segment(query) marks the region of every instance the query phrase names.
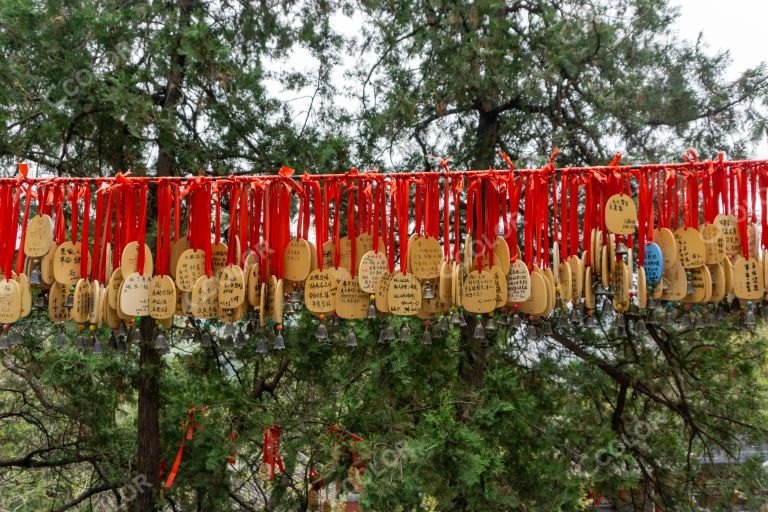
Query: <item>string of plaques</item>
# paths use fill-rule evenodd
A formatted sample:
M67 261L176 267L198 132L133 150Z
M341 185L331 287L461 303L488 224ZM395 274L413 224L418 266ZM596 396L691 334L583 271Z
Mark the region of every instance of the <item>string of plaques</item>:
M127 333L148 316L162 326L187 325L201 343L210 343L210 330L221 328L229 343L243 343L250 334L269 332L274 349L285 348L282 329L290 317L304 308L317 318L317 340L327 341L332 333L341 331L344 345L356 346L356 333L343 322L382 317L417 317L424 320L423 343L471 320L476 338L486 338L502 327L526 329L529 335L550 335L553 321L593 328L603 314L617 315L620 324L676 321L684 326L702 326L734 314L742 327L754 327L757 314L768 316L764 301L768 272L766 215L768 182L768 161L699 160L691 150L682 163L620 166L617 159L606 167L555 168L554 152L545 168L517 170L503 153L509 169L453 172L443 160L439 171L412 173L348 172L340 175L299 175L285 166L276 175L166 178L123 175L107 178L31 178L23 163L17 176L0 180L0 325L0 350L21 342L20 320L39 310L64 327L69 322L93 333L90 345L98 352L105 350L96 333L111 332L110 347L124 351ZM397 337L390 322L380 332L380 342L410 338L409 322L394 322L402 330ZM261 335L258 352L268 350ZM162 335L159 348L168 348Z

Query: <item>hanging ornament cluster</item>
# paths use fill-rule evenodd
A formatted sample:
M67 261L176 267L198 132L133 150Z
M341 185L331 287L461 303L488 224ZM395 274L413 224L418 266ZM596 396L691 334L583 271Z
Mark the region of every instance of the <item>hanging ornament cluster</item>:
M692 151L684 163L620 166L617 159L605 167L556 169L553 154L543 169L515 170L510 161L506 170L452 172L445 161L440 172L382 174L353 170L343 175L296 175L288 167L271 176L154 178L119 175L113 178L29 178L24 164L16 178L0 180L0 208L5 214L0 230L0 321L5 329L35 308L47 310L51 320L98 327L105 324L117 332L147 316L168 327L176 316L190 318L193 326L217 320L225 325L227 339L244 339L230 324L246 322L260 333L269 321L278 326L273 338L275 348L283 348L282 320L303 305L320 320L317 338L328 339L328 329L340 330L339 322L388 315L426 319L423 341L427 345L449 325L465 325L465 313L491 316L474 323L477 339L493 333L500 323L528 323L533 327L557 310L590 324L594 312L609 304L617 314L682 305L684 321L698 323L738 304L746 327L754 326L756 306L762 306L768 273L763 255L768 243L765 209L768 184L768 161L700 161ZM383 342L396 339L391 323L381 334ZM148 215L156 226L154 240L147 240ZM346 330L346 345L356 346L355 331ZM402 323L400 337L407 339L411 333L407 323ZM3 334L0 349L14 344ZM206 333L196 332L203 345Z

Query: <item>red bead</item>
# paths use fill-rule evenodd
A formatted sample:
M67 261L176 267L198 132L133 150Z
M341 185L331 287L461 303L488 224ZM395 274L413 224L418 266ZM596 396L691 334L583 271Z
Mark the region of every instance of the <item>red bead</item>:
M280 331L284 328L283 327L282 325L278 325L277 328L278 331Z

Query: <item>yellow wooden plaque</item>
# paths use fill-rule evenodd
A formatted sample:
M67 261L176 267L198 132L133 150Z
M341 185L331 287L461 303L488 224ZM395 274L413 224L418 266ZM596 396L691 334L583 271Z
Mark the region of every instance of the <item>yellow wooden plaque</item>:
M389 313L389 300L388 302L389 289L393 274L388 271L380 275L376 285L375 298L375 305L377 310L383 313Z
M700 267L706 263L706 246L702 235L695 229L691 227L684 228L679 228L674 232L678 255L678 260L685 269Z
M337 289L336 308L336 312L341 319L361 319L366 317L369 303L369 294L361 289L356 279L344 279L339 282Z
M192 290L191 305L192 315L197 318L206 319L217 317L218 312L218 289L219 285L218 280L215 276L208 277L204 275L198 278Z
M218 294L219 292L219 308L230 310L239 307L245 300L245 286L243 270L238 265L228 265L219 270L217 274L219 281Z
M624 194L615 194L607 200L605 208L605 224L608 230L616 234L629 235L634 233L637 225L637 208L631 196Z
M516 259L510 266L507 276L507 301L510 303L518 303L526 301L530 298L531 288L531 280L529 271L526 264L520 259Z
M737 219L732 215L720 214L715 217L714 223L720 230L724 238L724 247L726 255L733 255L741 252L741 242L737 227Z
M667 288L663 290L662 299L676 301L682 300L687 295L687 278L685 270L679 262L675 262L675 264L670 267L665 267L663 273L663 280L665 281Z
M438 277L439 273L439 267L442 261L442 248L438 240L434 238L420 236L413 240L408 251L409 269L418 279L429 279Z
M327 269L322 270L315 270L310 273L305 281L304 292L305 304L308 310L314 314L328 314L334 312L336 308L336 304L338 281L334 273Z
M90 305L90 283L85 279L79 279L75 287L73 302L73 307L71 308L70 315L71 320L75 322L82 323L88 321Z
M421 308L422 299L421 286L419 281L414 275L409 273L395 272L390 283L388 291L388 302L390 313L400 316L409 316L416 315Z
M124 278L136 272L137 272L137 266L139 246L137 241L134 241L127 244L123 250L120 263ZM148 245L144 244L144 255L145 259L144 264L143 274L152 276L153 272L153 258L152 253Z
M284 255L284 274L286 279L293 281L304 281L311 270L311 252L310 247L307 241L301 238L297 238L290 241L287 246Z
M531 286L529 299L518 304L521 313L536 316L542 315L547 310L548 304L546 277L540 271L535 271L530 274L530 280Z
M376 292L376 285L381 275L388 272L388 261L385 252L375 252L372 250L365 253L362 258L360 264L359 272L357 277L360 288L365 292L370 294Z
M660 228L654 231L654 242L658 245L661 250L663 258L664 268L670 268L677 262L678 256L677 243L673 234L668 228Z
M191 292L196 284L200 277L204 276L206 272L206 259L204 250L186 249L179 258L176 269L176 284L180 290Z
M738 258L733 265L733 293L737 298L747 300L756 300L762 298L764 291L763 267L757 258L751 257L749 258Z
M63 243L57 248L53 263L53 271L55 280L62 283L70 286L74 286L80 278L80 271L81 251L80 244L74 244L69 241Z
M124 280L120 290L119 305L119 309L125 316L134 317L141 317L149 315L149 289L153 278L148 274L141 275L137 272L128 275Z
M164 320L172 318L176 311L176 285L169 275L158 275L153 277L150 285L149 294L149 316L157 320Z
M40 258L46 255L49 251L53 243L53 223L51 217L47 215L38 215L31 218L28 223L23 251L26 256L32 258Z
M169 271L171 276L175 279L178 262L182 254L190 248L190 243L186 238L182 237L171 245L171 249L169 261Z
M711 265L719 263L725 255L725 240L723 235L719 228L713 224L704 224L700 226L700 232L704 240L706 253L705 258L706 264Z

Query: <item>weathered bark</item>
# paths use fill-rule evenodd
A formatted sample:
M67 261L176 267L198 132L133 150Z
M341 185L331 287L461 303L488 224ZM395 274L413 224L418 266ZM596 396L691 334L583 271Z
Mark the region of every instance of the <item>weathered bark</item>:
M148 317L141 321L142 340L140 346L139 371L138 426L137 470L151 486L143 488L132 504L132 509L136 512L147 512L157 510L160 485L159 467L160 463L160 430L159 421L160 399L159 384L161 364L161 357L155 346L155 321Z

